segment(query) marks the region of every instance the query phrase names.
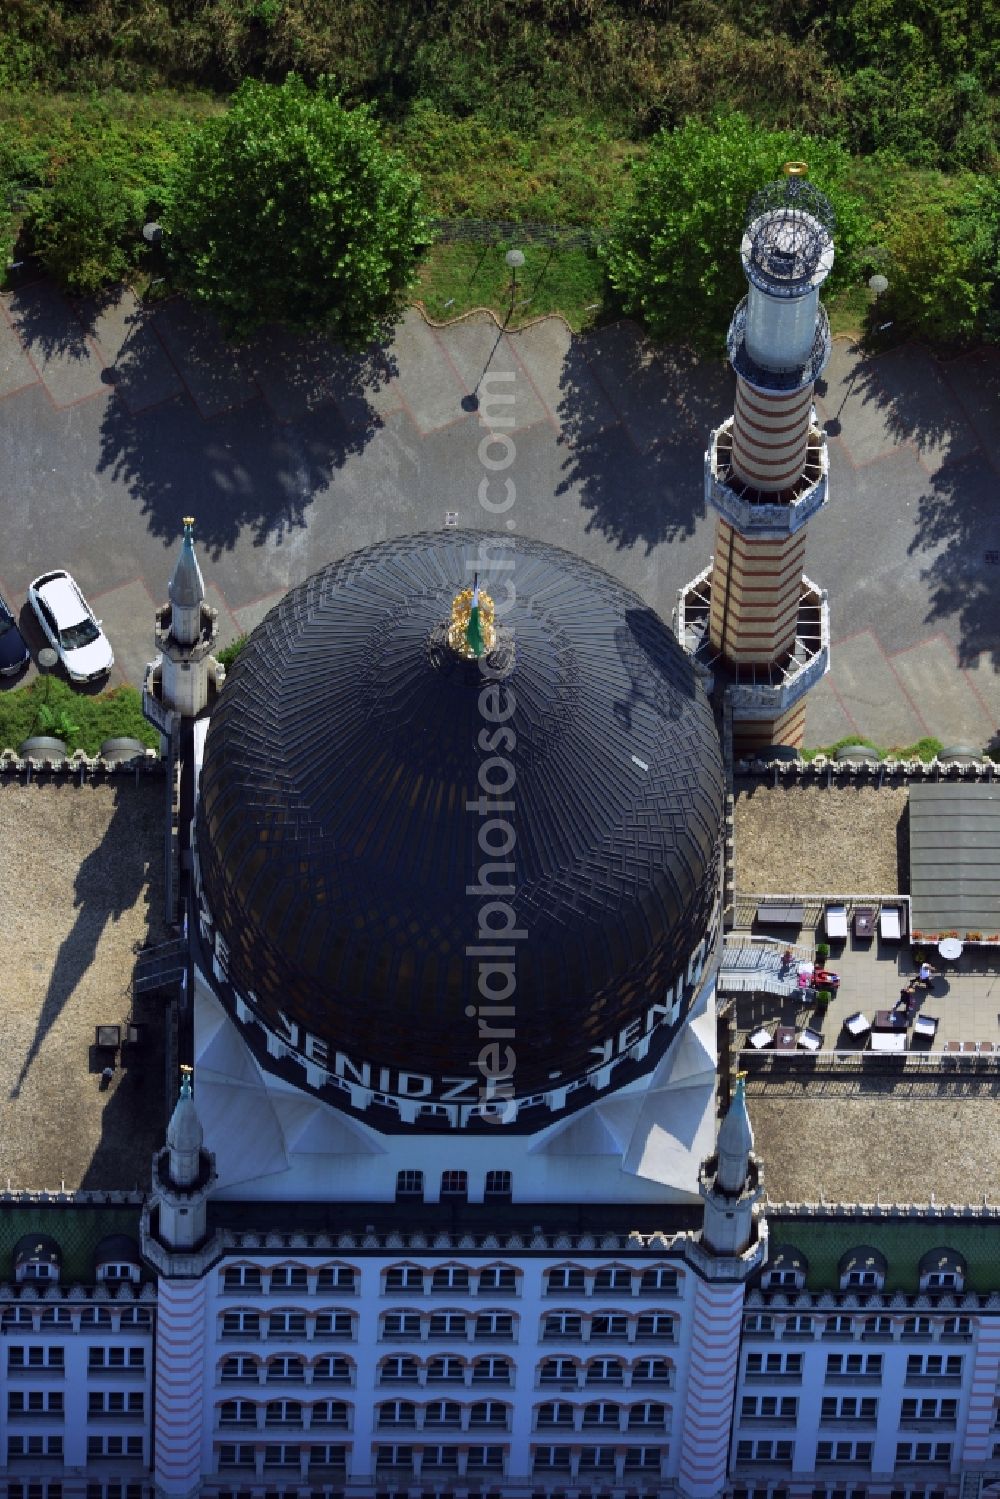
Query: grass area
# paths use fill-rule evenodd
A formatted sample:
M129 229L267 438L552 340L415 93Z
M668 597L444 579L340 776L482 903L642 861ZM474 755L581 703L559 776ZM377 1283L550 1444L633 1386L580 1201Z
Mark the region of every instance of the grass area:
M595 254L576 249L555 250L529 245L524 248L525 264L518 272L516 296L512 299L511 273L504 260L506 246L482 246L463 244L438 244L432 248L422 267L416 293L430 319L444 322L475 308L490 308L507 327L516 328L546 313L560 312L576 332L598 321L604 308L605 288L603 266Z
M59 677L44 676L26 685L0 694L0 747L18 750L23 740L38 734L53 735L66 743L70 751L81 749L91 756L96 755L105 739L120 737L135 738L155 749L160 737L142 715L140 692L126 685L95 696L76 691Z
M884 748L867 738L855 735L845 737L828 746L803 749L800 753L802 759L810 761L822 755L831 758L840 750L848 746L862 745L874 751L880 759L934 761L944 747L942 740L930 737L923 738L908 746Z
M215 652L216 660L228 671L245 646L249 638L247 632L238 636L226 646Z

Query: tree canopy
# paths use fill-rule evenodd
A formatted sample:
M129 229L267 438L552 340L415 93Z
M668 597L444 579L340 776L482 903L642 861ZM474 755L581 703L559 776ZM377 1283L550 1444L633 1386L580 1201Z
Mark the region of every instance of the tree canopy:
M207 121L193 137L178 164L163 217L165 246L187 293L216 312L226 331L242 336L266 321L281 321L295 328L324 328L351 346L366 343L400 310L426 238L418 181L399 157L385 149L368 108L346 109L322 79L313 90L293 74L281 86L247 81L237 90L225 115Z
M829 197L837 216L835 265L827 287L834 289L855 277L859 251L869 231L860 203L841 185L849 160L838 146L793 133L761 130L737 113L707 124L694 120L656 137L648 158L635 168L632 197L616 218L605 251L610 281L625 311L641 317L655 337L684 342L707 352L719 352L734 308L746 290L739 252L747 207L755 192L780 175L784 161L807 160L811 179Z

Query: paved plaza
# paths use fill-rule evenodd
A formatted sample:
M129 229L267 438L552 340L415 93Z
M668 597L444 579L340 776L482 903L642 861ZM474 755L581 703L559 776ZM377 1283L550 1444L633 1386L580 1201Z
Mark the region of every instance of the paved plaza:
M321 337L296 337L273 327L242 348L227 347L211 320L178 298L145 310L124 290L102 306L71 303L45 282L34 282L0 300L0 428L2 432L0 589L18 605L32 576L56 565L70 568L97 606L117 655L116 677L138 683L152 651L152 610L164 597L183 515L194 514L210 599L220 610L223 641L255 625L287 589L333 558L382 538L445 525L486 526L491 520L480 504L482 418L474 397L513 392L512 424L514 502L502 521L510 532L556 542L604 566L670 619L678 586L705 566L713 548L713 524L703 503L703 454L709 429L732 412L733 381L723 364L696 363L681 350L654 350L628 322L576 337L554 316L508 334L483 314L435 329L411 309L387 345L353 357ZM856 733L899 746L929 734L982 747L1000 725L1000 508L996 503L1000 418L1000 351L978 351L944 364L910 345L868 360L847 340L837 341L818 401L831 440L831 502L811 525L806 570L831 595L833 670L808 699L807 743L818 744Z

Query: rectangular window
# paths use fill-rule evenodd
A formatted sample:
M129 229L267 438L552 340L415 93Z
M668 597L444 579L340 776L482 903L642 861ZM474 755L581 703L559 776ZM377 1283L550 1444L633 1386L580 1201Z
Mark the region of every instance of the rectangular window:
M317 1290L321 1292L333 1290L344 1292L352 1292L356 1290L357 1284L357 1271L351 1266L326 1266L319 1270L317 1282Z
M675 1269L661 1266L645 1270L642 1274L639 1288L640 1294L675 1294L678 1288L678 1275Z
M424 1174L422 1170L414 1169L405 1169L397 1172L396 1187L396 1202L422 1202L424 1195Z
M421 1268L414 1266L400 1266L387 1269L385 1273L385 1289L387 1293L403 1291L423 1291L424 1276Z
M468 1171L453 1169L442 1171L440 1195L441 1200L457 1201L466 1202L468 1197Z
M512 1172L508 1170L492 1170L486 1172L484 1192L484 1202L510 1202L512 1198Z
M480 1273L478 1287L480 1294L512 1294L516 1292L517 1286L515 1268L507 1266L487 1266Z
M271 1273L270 1288L272 1292L278 1290L298 1290L303 1291L307 1289L308 1281L306 1268L302 1266L276 1266Z

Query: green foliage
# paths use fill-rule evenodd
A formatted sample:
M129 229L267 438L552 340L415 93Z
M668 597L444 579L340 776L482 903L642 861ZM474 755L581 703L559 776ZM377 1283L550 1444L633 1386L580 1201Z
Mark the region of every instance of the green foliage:
M60 285L74 293L88 294L109 283L121 279L133 262L142 221L142 201L107 178L101 162L82 159L63 166L49 188L35 192L29 200L28 225L32 245L43 265Z
M0 748L18 749L24 740L38 733L53 733L74 749L79 748L89 755L96 755L105 739L130 736L154 748L159 744L158 735L142 714L140 693L132 687L120 687L98 695L76 691L59 676L43 676L24 686L0 693Z
M758 130L742 115L730 115L707 125L694 120L654 140L648 156L635 168L633 199L615 218L606 252L609 279L625 311L641 316L655 337L686 341L701 350L718 352L735 305L745 293L745 280L738 252L747 206L754 193L781 173L782 164L791 158L808 160L812 178L830 198L837 215L835 268L826 286L832 291L853 279L859 249L871 232L862 205L842 186L851 163L838 146L792 133Z
M552 249L530 244L525 247L525 265L518 273L517 294L512 308L512 276L504 260L506 245L459 244L435 244L422 267L416 292L430 319L446 321L478 308L488 308L508 327L514 328L552 311L560 313L575 331L590 325L599 317L603 307L604 277L602 264L595 254L581 249Z
M239 87L225 116L208 121L189 143L180 162L163 217L166 245L185 290L216 312L226 330L242 336L270 318L301 328L322 326L348 344L365 344L401 309L427 232L421 213L418 182L399 157L384 148L368 109L347 110L322 84L313 92L294 74L278 87L249 81Z
M246 632L238 636L227 645L216 652L216 659L228 672L250 637Z
M869 739L855 735L843 737L829 746L801 750L801 759L812 760L821 755L832 759L837 751L850 745L860 744L869 747L877 753L880 760L890 758L894 760L920 760L930 762L937 758L943 747L942 741L935 738L925 737L906 747L892 747L887 749L879 746Z
M950 184L952 190L938 199L926 197L896 207L885 226L884 238L890 287L884 298L885 313L905 332L935 341L962 341L1000 336L996 302L1000 273L1000 183L966 180Z

